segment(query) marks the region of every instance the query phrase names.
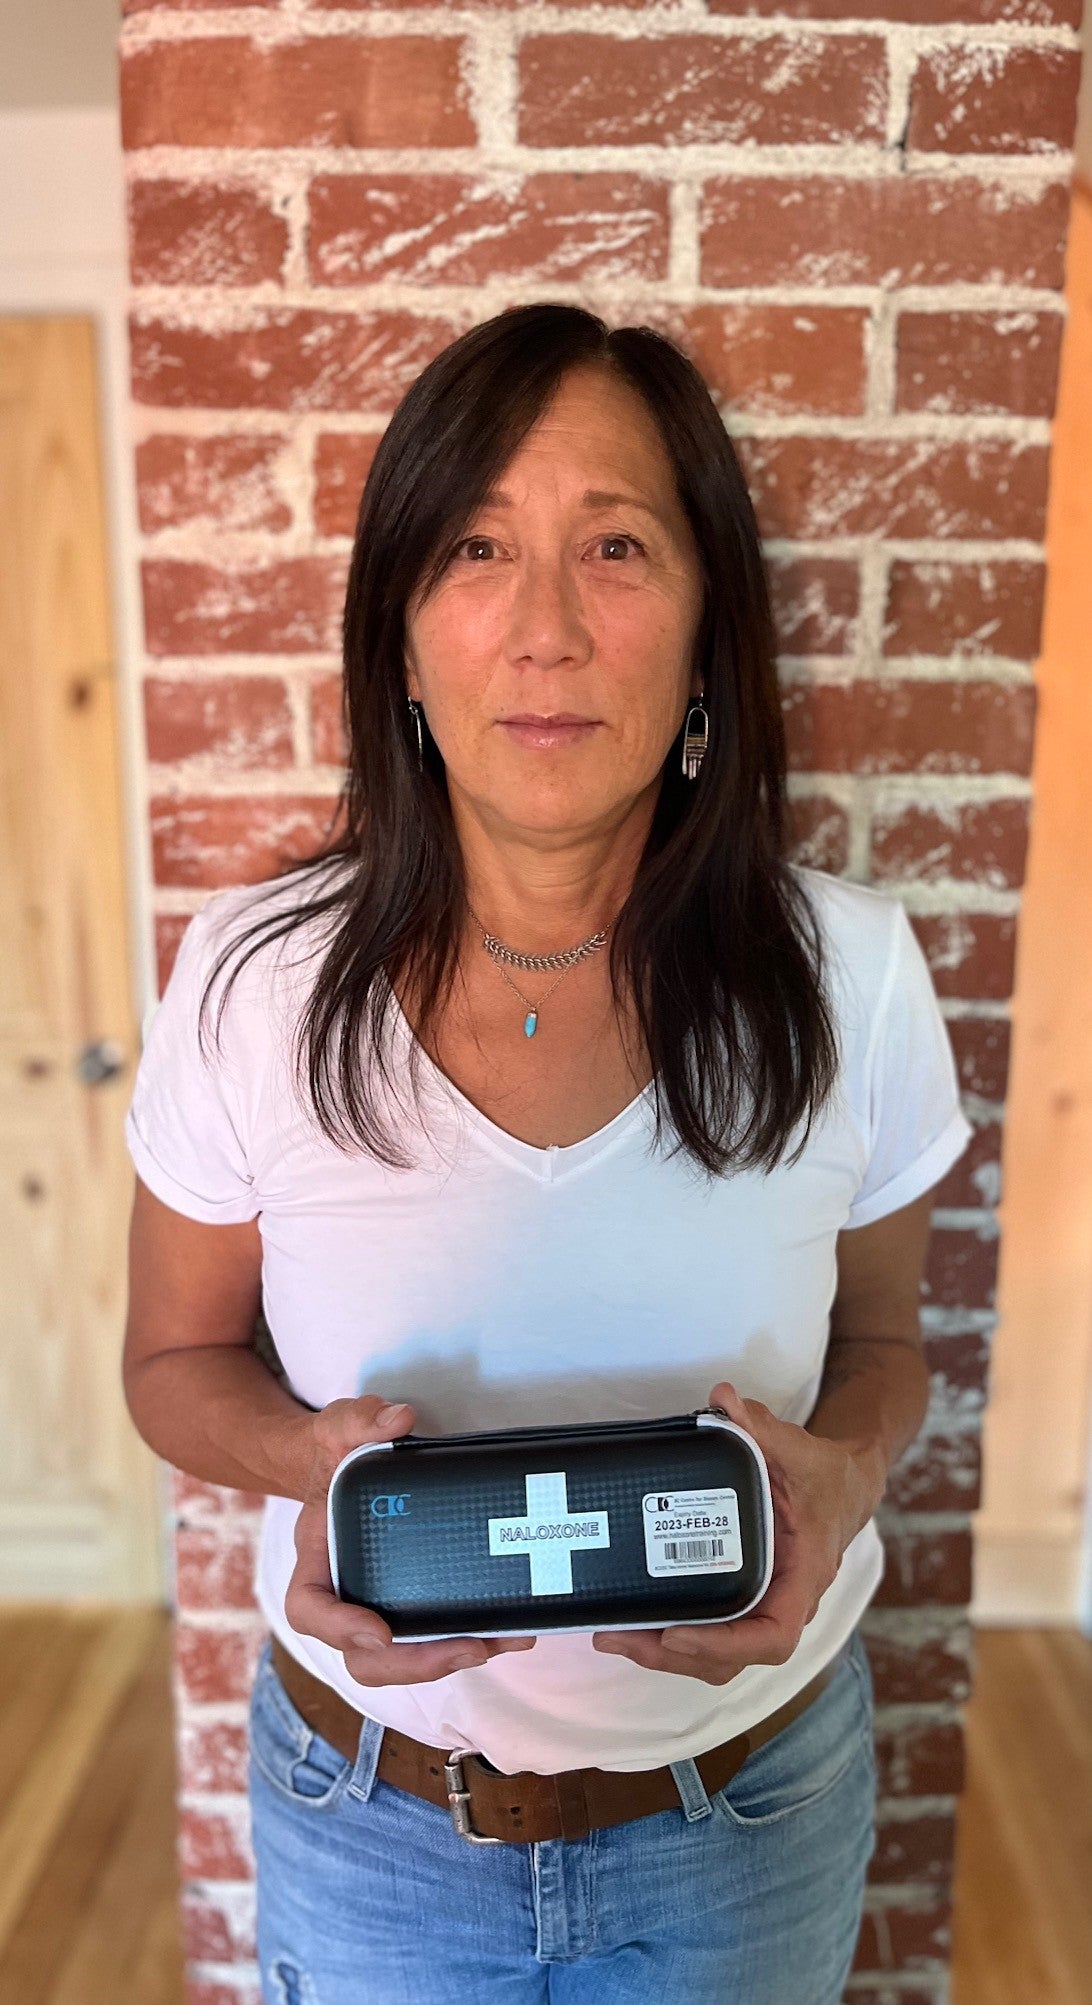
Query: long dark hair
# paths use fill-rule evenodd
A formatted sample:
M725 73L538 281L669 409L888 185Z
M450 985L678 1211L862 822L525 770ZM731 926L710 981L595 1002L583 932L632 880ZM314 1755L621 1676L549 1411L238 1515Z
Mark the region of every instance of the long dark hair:
M646 325L615 328L576 304L540 302L507 309L454 340L419 375L392 415L369 470L358 513L343 616L343 718L348 744L347 771L327 841L312 855L286 863L262 894L299 875L304 902L244 929L217 962L202 997L201 1018L214 980L234 947L267 927L230 979L265 942L329 914L332 936L294 1037L297 1082L305 1052L311 1107L331 1143L363 1149L395 1169L411 1166L377 1112L373 1066L391 1086L386 1037L392 985L407 973L414 984L422 1042L451 990L468 910L463 866L438 747L427 733L422 772L404 685L404 616L408 601L431 591L465 525L572 368L590 364L613 372L643 396L664 441L703 565L704 603L695 646L709 719L709 743L696 781L681 772L681 719L631 890L610 934L609 963L613 1001L630 994L655 1074L656 1141L662 1137L665 1106L681 1146L710 1176L748 1165L774 1168L803 1119L797 1157L837 1075L837 1040L825 992L822 938L801 879L786 854L785 744L766 574L753 507L727 431L700 373L672 341ZM410 1073L417 1094L420 1050L410 1041Z

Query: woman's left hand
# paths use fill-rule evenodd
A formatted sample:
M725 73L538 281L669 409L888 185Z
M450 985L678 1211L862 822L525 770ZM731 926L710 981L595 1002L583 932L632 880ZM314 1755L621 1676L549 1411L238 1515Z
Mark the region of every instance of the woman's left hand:
M866 1462L840 1442L810 1433L802 1426L778 1419L763 1402L742 1398L728 1381L713 1386L709 1403L723 1407L727 1417L754 1437L766 1458L774 1504L774 1568L769 1587L752 1613L722 1622L660 1629L594 1632L593 1648L626 1656L646 1668L697 1677L711 1684L724 1685L750 1664L778 1664L787 1661L837 1573L846 1547L871 1516L885 1488L875 1460Z

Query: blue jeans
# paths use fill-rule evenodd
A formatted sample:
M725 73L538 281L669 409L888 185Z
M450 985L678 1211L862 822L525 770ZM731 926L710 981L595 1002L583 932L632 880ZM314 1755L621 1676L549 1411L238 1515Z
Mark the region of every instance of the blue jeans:
M840 1655L834 1678L804 1713L752 1754L723 1788L709 1796L691 1759L672 1764L681 1804L576 1838L475 1847L456 1832L447 1810L384 1781L375 1773L384 1727L365 1716L355 1763L307 1726L272 1668L267 1641L258 1663L250 1704L249 1801L257 1880L257 1947L265 2005L434 2005L481 2000L496 2005L770 2005L840 2005L858 1934L867 1866L876 1843L872 1676L856 1629Z

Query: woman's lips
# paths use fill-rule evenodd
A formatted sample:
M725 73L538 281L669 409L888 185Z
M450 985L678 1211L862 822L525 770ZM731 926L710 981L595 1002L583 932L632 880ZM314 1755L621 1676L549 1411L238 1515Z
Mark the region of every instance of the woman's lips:
M588 735L599 726L596 720L575 723L547 724L501 720L503 728L518 742L529 747L549 748L571 743Z

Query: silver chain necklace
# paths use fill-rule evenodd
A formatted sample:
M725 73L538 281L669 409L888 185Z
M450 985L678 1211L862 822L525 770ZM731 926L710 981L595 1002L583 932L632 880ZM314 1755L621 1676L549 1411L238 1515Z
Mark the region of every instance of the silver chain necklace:
M546 971L560 966L561 971L541 1000L545 1000L570 968L600 949L606 942L609 926L592 934L577 946L545 955L522 954L508 947L486 929L471 906L470 911L482 933L482 945L494 961L503 977L525 1006L524 1032L527 1037L533 1036L537 1028L539 1005L534 1004L521 992L508 974L505 963L534 971Z

